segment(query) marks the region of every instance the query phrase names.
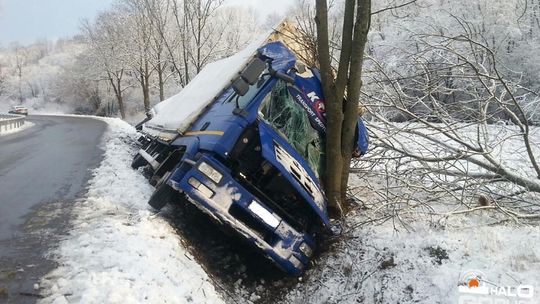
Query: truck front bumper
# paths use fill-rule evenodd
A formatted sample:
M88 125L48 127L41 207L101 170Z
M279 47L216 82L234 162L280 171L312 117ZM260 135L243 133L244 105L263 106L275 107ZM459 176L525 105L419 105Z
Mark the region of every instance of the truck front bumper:
M263 251L268 258L285 271L293 275L299 275L309 261L313 252L314 242L309 235L297 231L278 215L273 212L263 201L256 197L232 177L228 168L212 157L204 154L198 161L184 160L184 164L176 171L172 175L168 182L173 188L186 194L194 205L218 222L230 227L251 243ZM187 164L191 169L186 170Z

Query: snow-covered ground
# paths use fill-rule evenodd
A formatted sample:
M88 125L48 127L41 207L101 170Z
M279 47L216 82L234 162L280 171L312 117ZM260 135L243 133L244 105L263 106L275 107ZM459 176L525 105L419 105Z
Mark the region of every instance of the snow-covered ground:
M139 172L131 169L130 164L134 150L133 143L137 138L132 127L119 119L103 119L110 125L103 139L105 154L104 159L100 167L93 172L93 177L89 184L86 198L76 203L74 210L75 218L72 222L71 232L51 255L61 266L43 278L40 287L42 293L47 294L41 303L218 303L222 301L204 270L184 248L178 235L171 226L160 217L153 214L148 208L146 203L153 189Z
M332 251L323 255L316 266L306 274L305 282L284 296L285 302L299 303L494 303L488 301L498 299L502 303L517 303L515 297L493 296L484 296L485 302L479 302L480 296L471 302L462 302L470 295L458 293L458 284L462 275L470 271L479 271L485 275L483 279L493 283L487 287L506 286L531 285L536 288L536 296L533 302L523 301L518 303L538 303L540 286L540 227L519 227L491 225L490 214L483 214L474 221L468 216L454 216L451 221L440 225L429 225L429 222L419 219L412 231L403 230L398 223L390 221L382 225L365 224L358 227L351 228L366 218L363 214L349 215L348 231L344 239L333 247Z
M0 136L3 136L16 133L30 128L34 126L35 124L31 122L27 121L25 121L24 125L18 128L16 128L6 131L0 131Z

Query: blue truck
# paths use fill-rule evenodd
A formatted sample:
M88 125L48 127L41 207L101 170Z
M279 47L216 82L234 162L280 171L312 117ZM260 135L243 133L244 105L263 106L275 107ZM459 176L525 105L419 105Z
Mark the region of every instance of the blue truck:
M133 168L143 167L155 190L148 203L159 210L178 193L218 223L227 226L255 247L280 268L291 275L300 275L312 257L316 246L315 235L329 231L330 225L325 195L319 178L324 174L325 123L323 94L317 70L302 63L284 41L269 39L267 35L233 56L208 65L177 95L156 105L148 119L139 125L142 135L139 140L142 146L132 163ZM367 149L367 135L360 119L358 129L358 148L363 154Z

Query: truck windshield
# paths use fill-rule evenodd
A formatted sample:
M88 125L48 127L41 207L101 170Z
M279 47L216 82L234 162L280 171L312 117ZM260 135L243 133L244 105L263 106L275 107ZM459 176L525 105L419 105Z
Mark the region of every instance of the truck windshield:
M290 94L284 81L278 80L272 90L264 99L259 110L259 116L285 138L308 162L312 170L319 176L321 168L321 157L323 144L320 133L312 127L306 112L293 98Z

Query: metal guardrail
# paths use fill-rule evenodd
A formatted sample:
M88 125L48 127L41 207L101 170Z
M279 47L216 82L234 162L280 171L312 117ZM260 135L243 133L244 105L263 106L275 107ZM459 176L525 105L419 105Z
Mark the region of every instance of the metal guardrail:
M10 114L0 114L0 133L9 131L22 127L25 123L25 121L26 117L22 115Z

